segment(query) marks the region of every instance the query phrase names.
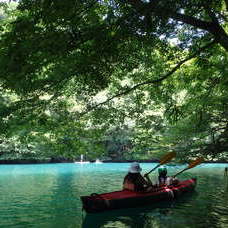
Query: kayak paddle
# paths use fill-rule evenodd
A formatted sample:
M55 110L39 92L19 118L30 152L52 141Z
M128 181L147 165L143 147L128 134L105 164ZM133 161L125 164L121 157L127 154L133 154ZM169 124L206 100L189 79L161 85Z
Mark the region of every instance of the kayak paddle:
M148 175L157 168L162 165L169 162L170 161L176 156L176 153L175 152L171 152L167 154L161 159L160 160L159 164L156 166L151 170L147 173L144 175Z
M200 158L196 159L197 160L191 162L188 166L188 167L179 172L172 177L174 178L178 175L187 170L193 168L198 165L202 163L204 159L203 158Z

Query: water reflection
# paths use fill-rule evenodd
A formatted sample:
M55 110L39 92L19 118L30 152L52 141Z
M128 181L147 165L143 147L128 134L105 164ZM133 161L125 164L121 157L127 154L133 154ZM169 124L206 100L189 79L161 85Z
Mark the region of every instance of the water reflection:
M86 214L86 215L83 221L82 228L105 228L109 227L116 228L126 228L124 227L133 228L145 228L166 227L170 227L170 224L174 222L172 217L174 213L174 209L179 207L179 205L187 204L197 196L197 192L193 192L187 194L180 199L168 202L163 202L157 203L152 206L147 207L133 208L121 210L112 211L100 213L90 214Z
M146 208L148 209L137 208L139 209L118 210L118 212L106 212L98 214L86 214L86 217L84 218L82 227L85 228L91 228L91 227L95 228L110 227L117 227L121 228L124 227L139 228L143 228L147 226L153 221L153 223L158 223L155 218L151 219L152 214L151 216L149 213L151 209ZM163 214L164 215L169 214L169 210L170 209L166 208L163 210L158 210L160 211L156 213Z
M225 192L228 192L228 176L224 176L225 190Z

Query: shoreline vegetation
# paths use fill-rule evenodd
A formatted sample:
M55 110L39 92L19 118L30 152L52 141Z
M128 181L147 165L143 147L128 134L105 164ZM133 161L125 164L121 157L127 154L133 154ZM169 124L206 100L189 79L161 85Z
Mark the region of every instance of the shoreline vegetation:
M50 159L43 159L39 160L35 159L20 159L4 160L0 160L0 165L13 164L43 164L62 163L69 163L80 162L79 160L67 159L52 158ZM142 160L138 159L132 160L102 160L102 163L128 163L138 161L136 162L143 163L158 163L159 161L159 159L153 158L155 159L145 160L147 159ZM202 163L228 163L228 161L223 160L220 160L216 161L205 161ZM93 163L97 162L95 161L97 160L91 160L88 162ZM171 164L166 164L169 165L173 165L173 163L169 163ZM182 162L182 163L186 163L187 161L186 162Z
M120 1L95 1L91 0L77 1L77 7L74 1L44 1L38 5L38 1L31 0L0 1L0 21L1 25L0 54L0 164L70 163L83 161L92 162L97 158L105 162L157 162L162 154L169 151L176 151L178 155L175 161L183 164L197 157L202 157L209 162L228 162L228 94L227 71L228 36L226 16L228 1L208 1L207 5L204 0L188 1L188 5L175 0L163 1L134 0ZM85 159L78 158L84 153Z

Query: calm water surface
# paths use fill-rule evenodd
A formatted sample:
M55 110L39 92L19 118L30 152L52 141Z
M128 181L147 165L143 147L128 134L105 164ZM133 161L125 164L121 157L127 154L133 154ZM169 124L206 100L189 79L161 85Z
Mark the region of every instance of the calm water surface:
M155 206L115 211L89 215L82 211L79 196L94 193L102 193L121 189L123 178L128 170L129 164L125 163L118 164L113 163L107 164L70 164L4 165L0 165L0 227L11 227L15 228L20 227L24 228L29 227L50 228L48 227L97 228L101 227L110 228L164 228L168 227L183 228L209 227L214 228L228 228L228 178L224 177L224 169L228 164L203 164L180 175L179 179L186 179L192 177L198 177L198 184L195 192L186 195L173 202L165 203L161 203ZM174 174L186 166L168 166L168 170L170 175ZM148 171L157 164L142 164L143 171ZM157 173L156 171L150 175L152 179L156 179Z

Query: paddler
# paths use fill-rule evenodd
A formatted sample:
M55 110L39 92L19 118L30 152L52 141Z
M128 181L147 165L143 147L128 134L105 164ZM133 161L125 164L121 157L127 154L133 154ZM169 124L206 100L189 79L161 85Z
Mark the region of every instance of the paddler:
M140 192L148 192L154 189L152 182L147 174L143 177L140 172L142 171L142 168L141 168L139 163L137 162L133 162L130 167L128 173L125 177L123 183L123 189L125 189Z
M179 180L176 178L170 177L172 176L167 176L167 168L162 166L162 168L161 166L158 170L159 176L158 175L159 186L166 185L175 185L179 183Z
M167 178L167 171L166 167L160 167L158 170L159 176L158 177L159 185L163 185L166 184Z

